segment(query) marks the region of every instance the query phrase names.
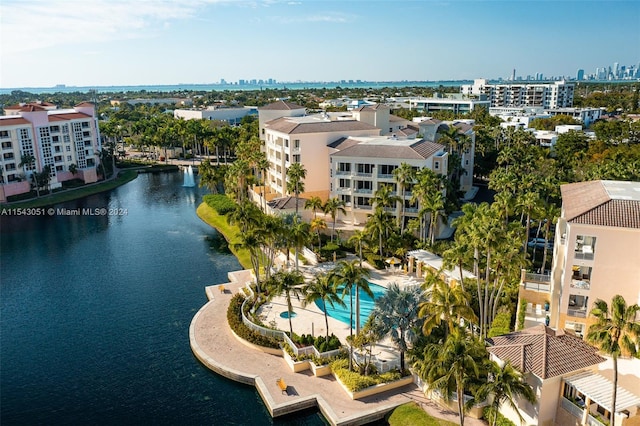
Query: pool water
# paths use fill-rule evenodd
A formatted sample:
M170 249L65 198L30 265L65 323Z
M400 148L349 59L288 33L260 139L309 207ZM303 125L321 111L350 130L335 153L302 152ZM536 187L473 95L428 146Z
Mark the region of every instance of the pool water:
M365 324L371 313L375 305L375 300L385 294L386 288L376 284L369 283L369 287L373 294L373 299L361 290L360 291L360 322L361 328ZM332 307L329 303L326 308L326 311L329 316L338 320L346 324L350 324L350 309L349 294L345 294L342 298L346 306L343 307L336 304ZM356 315L355 311L356 307L355 289L352 289L354 313L353 322L350 326L355 327ZM325 307L323 301L316 301L317 307L325 312ZM341 295L342 293L342 287L341 286L337 292Z
M280 315L281 318L288 319L289 317L289 312L287 311L283 311L285 312L281 312ZM295 318L297 314L294 312L291 313L291 318Z

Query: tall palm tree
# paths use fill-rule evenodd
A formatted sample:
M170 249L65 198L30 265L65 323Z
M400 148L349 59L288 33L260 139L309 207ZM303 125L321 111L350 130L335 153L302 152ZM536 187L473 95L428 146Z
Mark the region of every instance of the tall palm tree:
M372 198L369 199L370 204L377 208L389 208L394 206L399 201L399 197L395 195L393 190L389 184L381 184L374 194Z
M298 216L298 204L299 194L304 191L304 181L307 172L301 163L294 163L288 168L286 173L288 181L287 192L291 193L292 191L295 195L296 205L295 212Z
M531 222L531 218L535 211L541 203L541 200L538 192L526 192L517 198L517 206L524 217L526 215L526 220L525 225L526 231L523 243L523 250L525 259L527 254L527 245Z
M388 214L381 208L376 208L373 213L374 214L369 215L365 226L365 230L370 233L372 238L378 239L379 253L382 258L384 254L383 247L384 249L383 241L388 238L392 225Z
M393 342L400 351L400 365L401 371L405 371L405 354L409 347L415 340L417 336L416 330L420 329L422 321L418 314L419 307L423 300L423 292L418 286L404 289L400 289L397 283L391 283L383 295L375 301L375 306L372 312L372 316L376 319L381 326L383 334L389 334Z
M318 210L322 210L323 206L322 200L318 197L316 196L312 196L312 197L306 200L305 203L304 208L306 209L310 209L313 211L314 219L317 217L317 212Z
M321 248L321 236L320 232L321 230L325 230L327 227L326 221L322 218L317 218L317 217L311 220L310 229L312 232L316 232L318 239L318 250L322 249Z
M33 170L34 171L33 175L37 174L36 167L35 168L36 159L33 155L29 154L23 154L21 157L21 162L17 166L24 168L25 175L27 171ZM38 197L40 196L39 187L37 183L37 179L34 179L37 196Z
M292 243L293 241L295 252L295 267L296 271L299 271L299 254L302 249L309 240L310 236L310 227L309 223L300 220L298 216L294 216L294 221L292 226L288 230L290 234Z
M625 299L620 295L616 295L612 298L610 310L606 302L600 299L596 300L590 314L595 320L594 324L589 327L586 338L588 342L594 344L603 352L612 357L614 374L612 395L611 426L615 426L615 420L618 376L618 370L617 359L625 353L634 357L638 352L638 340L640 336L640 323L637 316L640 311L640 306L636 304L627 306Z
M422 379L426 381L429 389L439 391L446 401L451 400L454 392L456 393L460 425L464 426L465 414L469 406L464 401L465 390L469 390L469 384L479 379L483 374L482 368L487 356L485 346L462 328L458 328L449 335L442 345L442 343L428 345L422 358L414 363L414 367Z
M349 238L348 242L356 247L357 247L359 258L359 266L363 267L362 266L363 255L362 252L363 245L367 238L367 234L361 230L355 230L350 238Z
M346 306L344 302L339 295L336 287L326 274L320 274L315 277L315 279L307 284L304 289L305 291L304 305L318 301L322 302L326 328L326 338L329 339L329 329L327 309L326 310L327 304L333 308L336 304L340 306Z
M261 247L264 241L261 234L253 230L238 234L239 241L233 245L237 248L242 248L248 250L250 255L250 259L253 271L256 278L256 283L257 293L261 294L260 263L262 251ZM255 302L259 299L256 297Z
M344 207L345 206L345 202L339 198L334 197L328 199L323 208L324 212L330 214L332 221L332 227L331 242L333 242L333 238L335 233L335 226L337 213L339 212L345 215L346 211Z
M401 191L400 199L401 205L401 212L398 218L400 228L402 233L404 233L405 223L405 196L407 187L415 180L416 173L414 168L407 163L402 162L399 167L393 170L394 179L396 180Z
M290 324L290 337L293 337L292 320L293 311L292 300L292 295L298 299L304 295L302 286L304 283L304 277L299 271L280 271L274 275L272 280L273 286L271 293L273 295L280 294L284 294L287 303L289 326Z
M432 247L435 243L435 240L438 220L442 217L444 217L444 209L445 205L443 193L439 191L432 191L423 199L422 210L429 213L429 236Z
M461 318L470 322L478 321L469 303L468 295L462 291L461 287L457 286L452 287L441 278L441 271L435 272L429 269L422 287L425 292L425 301L421 303L418 315L422 318L425 318L422 330L425 335L429 335L434 327L446 324L445 331L445 336L454 331Z
M496 426L497 414L504 403L510 406L518 415L521 421L524 421L516 402L516 398L523 398L527 401L533 404L536 400L535 394L532 388L526 381L520 372L512 366L510 361L506 361L502 366L492 360L489 364L489 375L490 379L480 387L479 392L481 399L489 395L494 396L490 407L493 412L491 426Z
M234 209L227 215L227 223L238 226L242 233L247 232L248 230L256 228L260 222L262 214L258 208L251 201L245 200L237 204L236 204Z
M349 294L350 302L350 337L353 338L353 318L354 314L353 303L353 294L355 291L356 299L356 320L355 325L357 335L360 330L359 294L361 289L366 294L373 298L373 294L370 288L367 279L370 275L369 270L359 265L357 259L350 262L346 261L340 261L337 266L329 273L329 278L336 287L343 286L342 297ZM351 347L349 366L350 370L352 369L353 348Z

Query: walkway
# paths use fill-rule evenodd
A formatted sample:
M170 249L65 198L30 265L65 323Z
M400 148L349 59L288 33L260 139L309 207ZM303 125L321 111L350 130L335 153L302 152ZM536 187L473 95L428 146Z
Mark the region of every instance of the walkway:
M231 282L224 284L225 292L221 293L218 286L207 287L206 291L209 302L195 315L190 326L190 340L192 349L196 357L206 366L219 374L236 381L255 386L272 416L276 417L289 413L316 406L332 425L361 425L380 419L395 407L410 401L416 401L428 412L436 417L444 418L456 422L457 414L445 412L426 399L415 383L402 388L359 400L352 400L346 393L332 375L316 378L309 370L294 374L281 356L264 352L237 339L227 325L226 312L230 300L242 285L251 280L250 271L240 271L229 274ZM279 378L284 379L288 386L287 394L283 394L275 382ZM466 424L473 426L485 424L481 421L470 419Z

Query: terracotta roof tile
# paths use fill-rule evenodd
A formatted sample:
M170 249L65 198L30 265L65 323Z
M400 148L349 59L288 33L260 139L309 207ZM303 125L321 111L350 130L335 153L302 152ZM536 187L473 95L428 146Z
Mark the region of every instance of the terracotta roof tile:
M309 122L297 122L292 120L288 120L287 117L276 119L267 123L266 127L272 130L290 134L316 133L354 131L363 130L380 130L372 125L354 120L321 121Z
M8 116L11 118L1 118L0 121L0 126L9 126L20 125L24 124L31 125L31 123L27 120L21 117L17 116Z
M532 373L543 379L559 376L603 362L605 359L597 355L597 349L589 345L576 336L566 334L562 331L556 331L543 325L539 325L521 331L486 339L489 344L488 351L503 360L510 360L513 365L525 373Z
M289 110L304 109L305 107L295 104L296 103L286 102L281 100L261 107L260 106L259 110Z
M53 114L49 115L48 118L49 122L56 121L66 121L76 119L86 119L91 118L91 116L86 114L77 112L78 113L73 113Z
M640 182L600 181L579 182L560 186L563 204L564 217L568 222L601 226L606 226L630 228L640 228Z

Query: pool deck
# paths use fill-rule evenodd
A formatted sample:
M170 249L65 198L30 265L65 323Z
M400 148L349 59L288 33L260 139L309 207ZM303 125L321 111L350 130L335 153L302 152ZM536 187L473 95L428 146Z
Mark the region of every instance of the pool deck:
M316 406L331 425L363 425L379 419L399 405L412 401L416 402L431 415L454 422L458 421L457 414L444 409L427 399L417 385L411 384L404 387L358 400L352 400L332 375L321 377L314 377L310 370L294 373L280 354L268 353L237 338L228 327L226 316L228 305L233 295L252 278L250 271L237 271L229 274L230 282L223 284L225 290L221 293L219 285L207 287L206 294L209 301L195 314L189 329L190 344L194 354L204 365L220 375L239 382L255 386L272 416L277 417ZM315 334L324 334L324 316L314 303L306 308L296 307L295 311L298 315L292 319L294 331L298 334L311 332L313 326ZM278 326L285 330L289 328L288 320L279 317L279 313L287 310L279 307L282 302L275 299L266 323L277 316ZM330 318L329 330L342 339L349 333L347 325ZM276 379L283 379L288 386L285 394L276 383ZM483 421L467 418L465 424L470 425L485 425ZM375 276L371 281L380 284Z

